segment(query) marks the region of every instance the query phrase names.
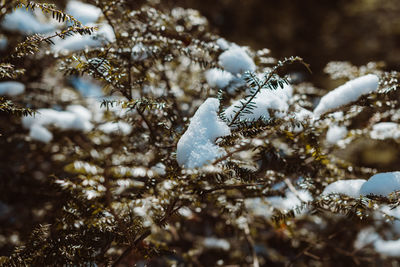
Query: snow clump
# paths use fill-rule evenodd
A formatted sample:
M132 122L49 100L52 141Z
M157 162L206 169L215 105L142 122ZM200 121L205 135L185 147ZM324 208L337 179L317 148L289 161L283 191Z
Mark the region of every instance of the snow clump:
M138 43L132 47L131 58L135 61L142 61L148 58L149 54L148 48L141 43Z
M25 92L25 85L19 82L11 81L8 81L4 82L0 82L0 97L1 95L14 96L19 95Z
M107 24L98 25L89 23L87 26L94 26L98 27L98 31L94 32L92 35L80 35L78 34L67 37L64 39L56 39L55 43L52 47L53 52L59 53L60 52L73 51L77 51L82 50L88 47L99 47L105 44L111 43L115 41L115 35L113 30L111 26Z
M211 87L215 87L220 89L224 88L229 85L229 84L234 78L234 76L229 72L217 68L213 68L211 69L206 71L205 73L205 77L207 82Z
M74 106L67 107L67 111L59 111L52 109L37 109L38 113L33 116L26 117L22 118L22 123L24 128L30 130L29 134L32 139L46 143L50 142L53 137L51 133L46 127L53 126L61 130L70 130L89 131L94 127L90 122L91 116L90 111L83 107L74 105Z
M356 241L354 243L354 248L359 250L371 244L373 245L375 251L380 254L385 256L394 257L400 257L400 249L399 251L400 243L400 239L394 240L386 240L382 239L373 227L369 227L362 230L358 233Z
M382 122L376 124L372 126L372 130L370 133L370 137L373 139L382 140L391 138L396 139L400 138L400 125L396 123L392 122Z
M360 191L362 195L375 195L387 197L390 194L396 191L400 190L400 171L393 172L379 173L374 175L365 183L361 187Z
M11 31L18 31L23 34L28 35L38 33L42 34L50 32L55 30L54 26L50 24L46 24L39 21L37 19L32 12L21 8L17 9L11 13L5 15L4 19L1 24L2 28Z
M219 63L225 70L230 72L233 74L240 74L246 71L250 71L253 72L256 70L256 66L254 62L249 56L243 48L236 45L233 45L219 56Z
M352 180L340 180L332 183L327 186L324 190L322 194L322 195L337 194L341 194L346 195L353 198L359 198L361 194L360 191L361 186L367 181L363 179L354 179Z
M341 140L347 136L348 131L346 127L345 126L331 125L327 131L326 140L329 144L336 144Z
M85 78L77 76L75 76L69 80L70 84L84 97L89 98L100 98L104 96L103 92L102 91L102 87Z
M0 51L4 51L7 48L8 44L8 38L5 36L0 35Z
M88 24L89 23L95 23L98 19L102 13L101 9L95 6L85 3L81 3L83 2L72 0L74 1L69 1L66 8L66 13L70 14L84 25Z
M253 214L269 219L274 213L274 209L278 209L285 213L289 211L294 209L299 206L304 202L312 201L313 198L309 191L305 190L299 190L296 192L297 194L294 193L289 190L287 190L284 197L278 196L269 197L261 198L250 198L245 200L245 205L247 209L251 210ZM303 210L302 209L302 213L307 211Z
M99 130L107 134L120 134L125 136L130 134L132 131L132 126L125 122L119 121L117 122L108 122L99 126Z
M315 117L319 117L325 113L331 110L350 103L357 100L361 96L377 90L379 83L379 79L377 75L369 74L350 81L340 86L322 97L314 112Z
M177 147L177 158L179 165L188 168L193 168L200 167L207 163L211 162L225 153L223 149L214 144L215 139L219 137L229 135L230 131L229 126L218 117L219 103L218 99L214 98L208 98L198 109L191 119L188 129L186 131L179 140Z
M34 140L39 141L44 143L48 143L52 140L53 136L53 134L47 129L41 125L37 124L33 124L30 129L29 136Z
M293 88L289 85L285 84L283 88L274 90L266 89L262 89L256 96L252 101L254 104L254 109L251 110L251 113L242 112L239 116L239 119L243 121L244 120L252 121L260 119L268 120L270 118L269 109L277 111L274 114L274 115L281 118L286 114L289 108L288 101L292 96L293 92ZM228 120L232 120L236 113L241 107L241 102L247 102L248 98L243 98L245 99L235 101L232 105L225 110L225 115Z
M374 242L374 247L375 251L383 255L391 257L400 257L400 249L399 251L400 243L400 239L394 240L384 240L380 238Z
M204 246L210 249L219 249L227 251L230 249L230 243L226 240L213 237L206 237L203 242Z

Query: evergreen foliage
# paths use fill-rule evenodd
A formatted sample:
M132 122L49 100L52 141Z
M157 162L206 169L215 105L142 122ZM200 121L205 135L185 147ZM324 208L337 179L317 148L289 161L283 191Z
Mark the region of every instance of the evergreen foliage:
M400 219L380 209L384 206L394 209L400 205L398 193L387 196L368 195L355 198L341 194L322 194L327 185L339 180L368 178L375 173L395 170L372 165L364 166L352 156L350 148L368 139L378 147L385 144L400 152L400 137L377 140L371 138L372 126L378 122L400 122L399 74L375 63L357 67L345 62L330 62L325 71L334 79L351 79L367 74L376 74L380 79L380 90L362 96L356 101L331 111L316 119L294 115L300 108L312 110L317 99L326 93L307 83L293 84L294 92L285 116L274 116L275 110L269 110L270 118L242 119L241 114L252 114L256 106L254 99L263 90L278 91L293 82L287 67L295 63L310 68L300 57L291 57L279 61L271 57L267 50L248 51L258 68L240 75L225 88L214 88L208 85L204 77L205 70L221 67L218 60L224 49L218 44L220 37L212 32L205 18L193 9L174 8L170 10L155 1L101 0L87 1L102 10L100 22L109 24L115 35L115 41L77 51L55 52L50 49L57 41L76 35L93 35L99 27L86 26L54 5L19 0L6 2L0 10L0 19L17 8L24 8L42 12L47 18L64 24L55 34L23 36L5 31L13 46L1 54L0 80L17 79L27 85L26 93L13 97L0 97L0 226L0 266L204 266L227 265L250 266L315 266L388 265L396 263L396 258L375 251L370 241L355 249L354 243L360 231L370 226L387 239L399 238L400 233L387 231ZM184 169L176 161L176 147L196 109L209 97L217 97L221 103L218 115L231 129L230 135L217 138L216 143L227 152L209 164L195 169ZM44 143L33 140L21 123L22 116L39 116L42 108L66 109L72 104L81 104L103 119L93 121L93 130L60 129L53 123L48 127L54 136L52 142ZM84 96L72 88L71 79L88 79L100 85L105 96L98 99ZM350 129L338 144L330 144L326 139L328 129L333 123ZM100 129L105 122L126 122L132 128L128 134L121 134L122 130L108 133ZM225 109L241 98L233 117L226 117ZM289 208L280 205L289 199L290 194L296 204ZM343 112L343 116L335 116L337 111ZM342 156L343 150L351 156Z

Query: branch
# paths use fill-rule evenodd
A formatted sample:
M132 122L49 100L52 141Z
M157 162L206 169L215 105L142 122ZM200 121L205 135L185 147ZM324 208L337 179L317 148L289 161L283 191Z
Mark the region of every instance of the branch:
M256 85L256 90L248 99L245 104L242 104L242 106L235 114L235 115L232 120L228 125L228 126L232 126L234 124L241 114L253 100L255 97L261 90L263 88L269 83L272 77L276 74L279 69L289 64L292 64L296 62L299 62L304 65L307 69L307 70L311 72L309 65L304 62L302 58L298 57L290 57L278 62L278 64L274 66L270 72L268 72L268 74L262 84L258 83L257 77L255 77L254 73L249 73L249 74L253 79L251 80L255 81Z

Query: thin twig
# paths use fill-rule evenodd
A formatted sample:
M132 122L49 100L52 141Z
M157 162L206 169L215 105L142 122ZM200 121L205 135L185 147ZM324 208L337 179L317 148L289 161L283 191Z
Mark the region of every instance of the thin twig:
M280 68L284 66L288 63L300 62L301 63L307 68L307 70L311 72L310 68L309 68L308 64L304 63L303 59L299 57L289 57L291 58L286 58L275 66L272 69L265 78L265 79L262 84L259 84L254 74L254 73L249 72L256 84L257 89L251 96L247 101L235 114L235 115L232 120L229 124L229 126L232 126L236 121L245 108L252 102L256 95L260 92L262 88L264 88L271 79L277 72Z
M140 237L135 240L133 244L128 247L118 258L112 265L112 267L117 267L121 263L123 259L129 255L136 246L151 234L151 232L150 230L146 230Z
M142 111L138 108L136 108L136 109L138 113L141 117L145 123L148 128L150 133L150 137L154 144L155 144L156 140L157 140L156 137L154 130L151 124L147 119Z
M259 267L259 261L256 252L255 247L255 243L252 237L251 238L250 229L248 224L247 221L244 225L244 230L245 236L250 248L252 254L253 262L253 267Z
M288 178L286 178L285 177L284 182L288 187L289 189L300 201L305 203L306 201L303 199L302 198L299 193Z

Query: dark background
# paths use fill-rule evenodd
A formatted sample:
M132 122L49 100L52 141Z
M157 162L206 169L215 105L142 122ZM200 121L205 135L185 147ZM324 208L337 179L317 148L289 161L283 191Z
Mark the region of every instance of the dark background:
M280 58L294 55L303 57L305 61L309 63L314 73L312 80L318 86L323 86L325 79L322 74L323 67L330 61L349 61L356 65L362 65L372 61L384 61L390 70L399 69L400 55L400 0L394 0L238 0L180 0L167 2L172 6L177 5L197 9L209 20L211 28L215 29L222 36L241 45L248 45L255 49L270 48L273 56Z

